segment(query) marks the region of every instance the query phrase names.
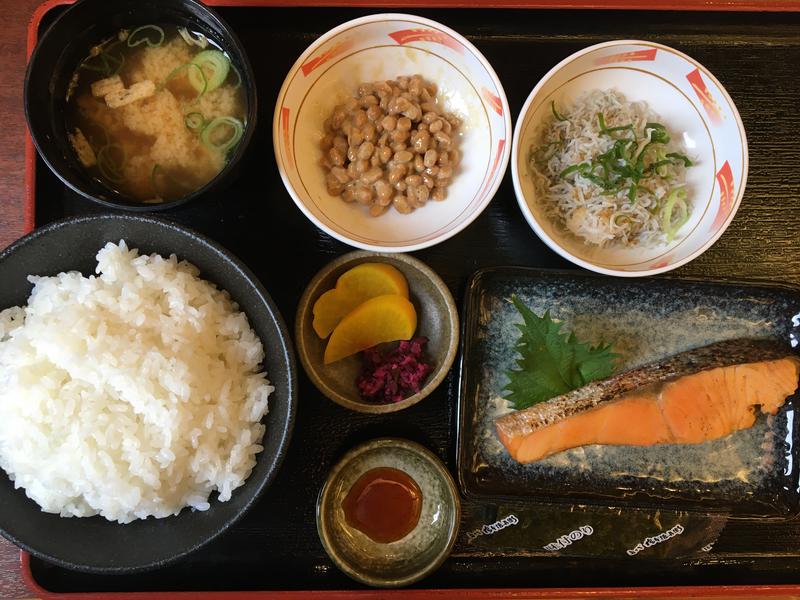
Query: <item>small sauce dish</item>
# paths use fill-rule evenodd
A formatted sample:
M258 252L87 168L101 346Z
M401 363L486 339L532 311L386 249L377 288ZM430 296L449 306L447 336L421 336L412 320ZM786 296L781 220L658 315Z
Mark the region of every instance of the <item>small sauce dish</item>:
M375 587L401 587L420 580L437 569L448 556L456 539L460 518L460 501L456 485L444 464L431 452L417 443L402 439L380 438L365 443L349 451L333 468L320 493L317 504L317 529L324 548L337 567L354 580ZM393 523L391 517L368 512L370 483L373 491L373 503L382 496L386 507L392 506L401 522ZM361 530L371 530L373 536L381 538L380 533L409 531L391 543L376 541ZM362 520L354 525L353 505L362 499ZM419 514L415 524L408 522L409 514ZM372 529L364 526L363 518L372 521ZM385 502L389 496L394 496L394 502ZM383 483L383 491L374 487Z

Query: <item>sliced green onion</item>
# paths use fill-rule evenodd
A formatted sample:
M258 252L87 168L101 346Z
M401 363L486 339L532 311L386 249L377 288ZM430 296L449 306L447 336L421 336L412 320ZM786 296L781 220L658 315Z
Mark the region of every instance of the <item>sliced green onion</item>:
M166 197L159 192L158 175L160 174L163 179L167 179L178 186L188 189L187 185L176 178L163 167L159 163L155 163L151 172L151 185L157 198L162 198Z
M666 144L671 140L665 126L659 123L649 122L645 126L645 133L650 132L650 136L648 145L655 143Z
M117 183L124 179L122 172L126 159L126 154L124 148L116 144L108 144L99 150L96 157L98 169L103 177L108 180ZM115 161L112 153L117 150L120 154L119 161Z
M233 88L235 90L239 88L242 84L242 79L240 74L237 68L231 63L230 68L234 74L235 74L237 79L236 83Z
M626 130L630 130L635 135L634 131L633 124L630 124L608 128L605 123L604 117L602 113L597 113L599 128L601 133L605 134L609 134L614 132Z
M630 223L630 217L624 213L618 212L612 215L611 219L613 224L617 226L621 226L625 224Z
M560 172L559 177L563 178L572 173L580 171L584 167L590 166L589 163L581 163L579 164L571 165Z
M185 63L173 69L158 89L164 89L170 81L182 71L187 70L187 78L189 73L196 73L196 76L202 84L198 90L198 94L195 96L194 101L198 100L205 92L207 87L207 81L204 74L199 66L191 62L189 63Z
M192 70L187 73L190 82L198 91L205 85L205 91L212 91L221 85L227 77L230 66L230 62L226 56L220 51L216 50L207 50L197 54L189 63L196 65L205 82L199 79L196 71ZM210 70L210 74L206 76L203 66Z
M99 66L92 64L91 65L88 60L80 63L80 68L86 70L104 73L107 73L109 67L108 63L104 61L104 65Z
M121 54L116 56L104 50L95 57L91 57L80 64L80 68L91 71L102 73L104 76L109 77L119 73L125 63L125 56ZM97 65L90 62L93 59L102 64ZM113 62L116 66L112 65Z
M127 37L127 43L128 47L135 47L145 43L151 48L158 47L163 44L165 37L164 31L161 27L154 25L144 25L133 30ZM152 41L150 31L155 32L155 39L158 41ZM137 40L134 40L137 34L141 34Z
M118 74L124 65L126 60L124 54L121 54L117 57L109 52L103 55L106 61L111 62L116 62L117 66L113 69L109 64L109 76L112 76Z
M661 177L667 177L668 172L666 167L672 162L666 158L666 154L662 148L658 148L656 151L656 158L655 162L651 163L646 170L649 173L654 173Z
M686 197L686 191L682 188L677 188L672 190L666 199L661 216L661 223L662 229L666 235L668 243L672 241L680 228L688 221L688 208L685 201ZM673 223L673 210L677 207L679 214L678 218Z
M194 45L200 47L202 50L208 46L208 39L202 34L198 33L196 38L192 36L189 32L186 27L179 27L178 32L184 41L189 45Z
M95 141L93 148L96 147L101 149L105 146L110 145L110 138L108 133L104 127L98 125L90 130L87 130L87 138L91 141ZM98 142L100 135L95 135L96 131L102 133L102 142Z
M556 120L561 121L567 121L568 119L560 114L557 110L555 106L555 102L551 100L551 109L552 113Z
M678 152L667 153L664 145L670 143L670 136L665 126L656 122L646 122L644 129L644 139L640 140L632 123L614 127L608 126L602 113L598 112L596 116L600 134L610 135L616 132L631 131L631 136L612 136L613 143L610 148L585 162L568 166L558 174L563 179L571 175L577 175L596 185L603 196L615 196L624 190L627 201L635 205L642 194L656 196L646 180L655 175L665 178L670 176L668 166L681 162L687 167L692 165L692 160ZM662 229L671 241L680 228L688 219L689 208L685 199L686 191L668 195L667 201L655 203L646 209L664 221ZM547 158L552 144L546 143L530 150L529 163L539 163L542 158ZM560 117L555 108L555 103L550 102L555 117Z
M244 131L244 127L241 121L232 117L225 116L213 119L202 131L200 137L201 141L208 147L218 151L224 153L231 149L241 138ZM230 126L232 130L230 137L222 142L212 142L211 137L217 128L226 125Z
M686 156L680 153L674 152L670 153L667 153L665 157L677 160L682 161L687 168L693 166L693 162Z
M200 112L192 112L185 115L184 121L187 128L191 130L202 130L206 123L205 119Z

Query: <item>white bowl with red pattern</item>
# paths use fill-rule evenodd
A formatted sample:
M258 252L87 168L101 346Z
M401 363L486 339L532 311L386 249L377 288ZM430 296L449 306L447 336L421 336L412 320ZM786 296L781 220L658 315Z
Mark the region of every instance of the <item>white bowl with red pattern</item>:
M387 252L408 252L431 246L452 237L472 222L488 205L502 181L510 155L512 129L507 98L497 75L482 54L466 39L451 29L431 20L407 14L377 14L346 22L317 39L300 57L289 72L279 93L273 118L273 140L275 156L285 187L301 211L322 230L341 241L362 249ZM359 83L394 79L399 76L418 74L438 86L438 100L445 110L461 117L459 149L462 159L443 201L431 201L409 214L401 214L392 209L378 217L371 217L365 207L328 194L325 181L326 171L319 163L322 156L320 142L324 134L324 120L330 116L335 106L356 95Z
M513 181L520 208L533 230L551 249L579 266L604 274L629 277L653 275L674 269L696 258L714 244L730 224L741 202L748 174L748 151L745 131L737 109L722 85L706 68L688 56L664 45L643 41L620 40L594 45L571 55L548 72L532 91L522 109L515 127L511 160ZM560 107L568 106L583 93L595 89L615 89L631 101L645 101L672 133L681 136L688 154L694 159L695 165L687 169L687 194L692 207L689 219L671 242L652 247L634 246L593 245L574 235L545 215L544 204L549 199L537 197L527 162L531 147L537 144L535 129L551 111L551 101Z

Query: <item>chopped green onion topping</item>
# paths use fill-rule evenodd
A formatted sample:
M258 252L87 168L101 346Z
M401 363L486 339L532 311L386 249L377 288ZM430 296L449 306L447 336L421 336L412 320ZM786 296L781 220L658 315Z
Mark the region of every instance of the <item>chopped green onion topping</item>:
M673 159L683 162L685 167L689 167L693 166L693 162L686 156L680 153L675 152L671 153L667 153L665 157Z
M151 183L154 193L157 198L164 199L165 197L159 189L159 176L162 181L167 180L180 187L189 189L187 185L179 180L163 167L159 163L155 163L151 172Z
M219 50L207 50L197 54L190 62L198 67L198 71L192 70L187 73L190 82L198 91L202 88L206 91L211 91L222 85L227 77L230 66L230 62L226 56ZM198 72L204 76L202 80L198 77Z
M553 115L556 120L561 121L567 121L568 119L560 114L557 110L555 106L555 101L551 101L551 110Z
M625 125L608 128L606 125L602 112L597 114L599 128L601 133L608 135L615 132L629 130L633 134L635 139L635 134L633 124L629 124Z
M203 34L197 33L197 37L193 37L186 27L179 27L178 32L184 41L189 45L195 45L203 49L207 47L209 42L207 38Z
M126 154L124 148L116 144L108 144L99 150L96 157L98 169L103 177L111 182L118 183L124 179L122 172L126 159ZM116 158L113 154L117 154Z
M205 119L200 112L192 112L185 115L184 119L186 127L191 130L201 130L205 127L206 123Z
M194 99L194 101L198 100L207 90L207 80L201 68L197 65L190 62L176 67L167 77L158 89L164 89L172 79L185 70L187 71L187 77L198 92ZM195 85L188 73L194 73L196 78L200 83L199 87Z
M672 241L680 228L688 221L688 208L686 202L686 192L684 188L677 188L672 190L666 199L661 215L661 227L667 237L668 242ZM679 209L677 219L673 218L673 212L675 208Z
M609 150L596 156L589 162L569 166L560 172L561 179L574 173L599 186L602 195L614 195L627 186L627 198L632 203L636 203L640 187L643 180L655 173L662 177L667 175L665 167L677 161L683 162L684 166L691 166L692 162L685 155L678 153L665 154L663 149L654 146L669 143L670 137L664 125L653 122L646 123L645 130L647 141L637 152L638 141L632 124L608 128L602 113L597 113L598 125L601 133L608 135L622 131L630 131L633 137L617 139ZM655 151L655 160L647 164L648 153L652 147Z
M236 83L233 88L235 90L239 88L242 84L242 79L240 74L237 68L231 63L230 68L232 71L236 76Z
M590 163L584 163L572 165L562 170L559 176L563 178L572 173L580 171L586 167L591 167Z
M165 36L164 30L160 27L155 25L144 25L133 30L127 37L127 43L128 47L135 47L145 43L151 48L162 46Z
M223 153L226 152L236 145L243 135L244 127L241 121L232 117L225 116L213 119L202 131L200 137L201 141L208 147ZM219 142L211 136L217 137L215 134L217 129L228 125L232 130L230 136Z
M110 53L108 49L104 49L97 56L88 58L79 65L79 68L100 73L106 77L110 77L119 73L125 63L125 56L122 54L116 56Z

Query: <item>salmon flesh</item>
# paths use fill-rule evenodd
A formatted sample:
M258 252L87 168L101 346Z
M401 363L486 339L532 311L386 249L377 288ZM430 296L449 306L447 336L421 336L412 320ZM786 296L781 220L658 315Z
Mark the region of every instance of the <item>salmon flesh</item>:
M696 444L720 438L753 425L759 411L773 415L797 389L800 361L785 345L772 340L752 339L735 339L711 344L595 382L528 408L501 417L495 423L499 438L512 457L520 463L533 462L567 449L594 444L647 446L658 444Z

